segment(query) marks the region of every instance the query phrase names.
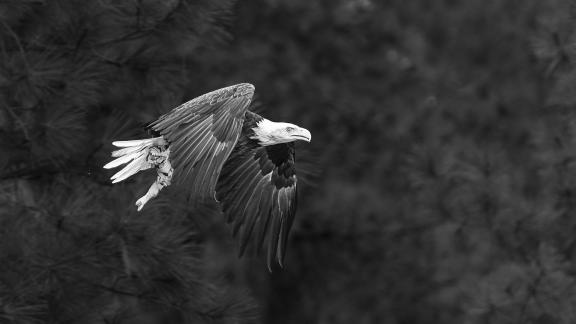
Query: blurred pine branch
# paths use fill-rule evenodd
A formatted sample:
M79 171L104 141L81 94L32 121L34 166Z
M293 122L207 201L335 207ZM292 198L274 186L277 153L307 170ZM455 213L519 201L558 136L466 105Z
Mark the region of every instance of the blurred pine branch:
M141 183L111 187L102 166L108 158L111 139L143 136L142 125L190 95L185 89L198 51L214 48L227 42L234 1L85 1L40 0L36 1L3 1L0 5L0 56L1 120L0 230L0 321L14 323L183 323L195 322L242 323L257 321L255 304L249 295L206 273L202 239L198 234L197 220L207 215L170 202L137 214L132 204Z

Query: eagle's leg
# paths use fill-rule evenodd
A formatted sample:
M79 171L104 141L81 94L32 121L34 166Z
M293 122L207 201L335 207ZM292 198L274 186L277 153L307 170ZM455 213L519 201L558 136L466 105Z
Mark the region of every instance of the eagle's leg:
M155 182L150 187L146 194L136 201L137 210L140 211L149 200L157 196L160 191L171 184L173 169L169 160L170 150L155 146L150 149L147 161L157 169L158 176Z

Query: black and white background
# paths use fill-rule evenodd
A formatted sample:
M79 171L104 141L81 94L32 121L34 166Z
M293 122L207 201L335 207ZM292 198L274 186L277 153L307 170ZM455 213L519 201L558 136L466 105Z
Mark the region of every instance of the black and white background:
M422 323L576 323L576 70L576 12L573 1L427 0L253 0L1 0L0 5L0 323L382 323L399 324ZM212 206L188 205L180 187L168 187L138 214L133 204L155 179L153 170L111 186L111 172L101 167L110 160L111 141L146 137L143 126L181 103L209 91L242 82L256 85L256 110L272 120L295 123L312 131L312 143L297 143L299 207L289 242L285 268L268 273L263 256L237 257L238 247L223 216Z

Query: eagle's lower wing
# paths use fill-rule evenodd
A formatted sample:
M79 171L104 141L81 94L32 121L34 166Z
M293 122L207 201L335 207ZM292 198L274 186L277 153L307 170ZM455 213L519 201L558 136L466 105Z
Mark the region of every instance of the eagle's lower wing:
M297 200L296 188L297 180L294 168L294 143L272 145L263 147L249 144L247 141L236 147L223 167L217 186L216 193L229 222L233 223L233 236L239 235L240 245L240 254L242 256L250 240L259 252L263 246L267 251L267 263L270 270L272 262L276 260L282 267L285 254L288 235L295 215ZM244 141L244 136L239 140Z
M189 101L174 109L148 126L158 132L169 142L171 154L170 158L174 169L174 181L185 185L190 191L190 197L201 200L214 197L215 187L221 168L237 142L244 119L244 114L248 107L254 93L254 87L250 84L238 84L211 92Z

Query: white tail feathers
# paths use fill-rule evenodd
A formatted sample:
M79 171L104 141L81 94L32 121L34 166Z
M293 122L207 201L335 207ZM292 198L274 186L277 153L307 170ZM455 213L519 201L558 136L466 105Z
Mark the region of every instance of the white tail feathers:
M136 140L120 141L116 141L112 142L113 145L117 147L129 147L138 146L144 144L149 144L157 142L160 140L163 144L165 142L164 141L163 137L155 137L157 138L144 139Z
M163 137L157 137L155 138L138 140L122 141L116 141L112 143L115 146L125 148L111 152L113 157L117 157L116 159L106 164L104 168L108 169L117 167L123 164L129 163L124 168L111 177L112 183L116 183L124 180L142 170L149 169L152 165L147 160L150 148L154 146L166 145L167 144Z

